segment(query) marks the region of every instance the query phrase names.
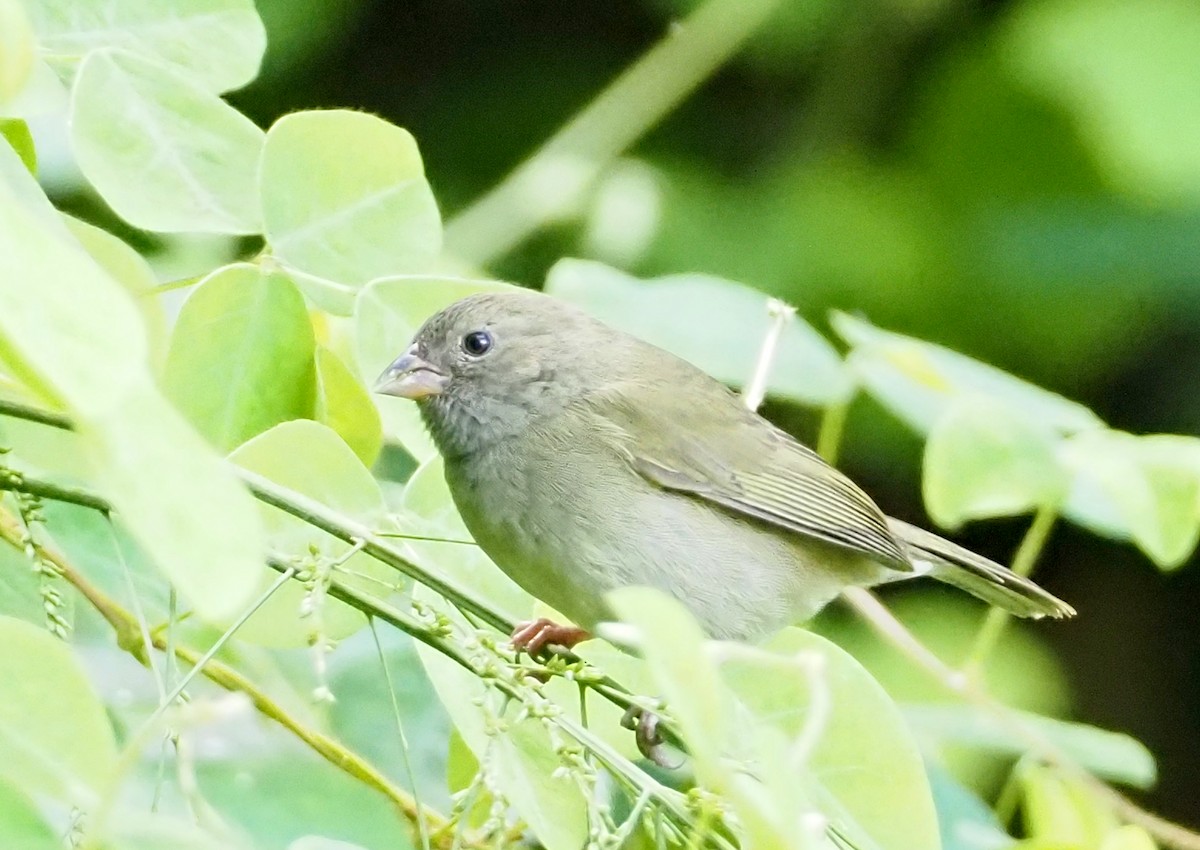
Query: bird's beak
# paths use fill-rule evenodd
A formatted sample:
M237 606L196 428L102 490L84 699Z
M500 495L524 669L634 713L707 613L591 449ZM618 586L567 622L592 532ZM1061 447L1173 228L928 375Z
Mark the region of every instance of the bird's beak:
M412 400L418 400L441 394L448 385L449 377L418 355L418 344L414 343L404 354L393 362L380 376L375 383L374 392Z

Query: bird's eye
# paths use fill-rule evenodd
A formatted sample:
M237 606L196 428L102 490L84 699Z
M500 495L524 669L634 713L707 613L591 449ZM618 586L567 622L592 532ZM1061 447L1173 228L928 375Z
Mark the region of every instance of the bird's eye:
M486 331L481 330L479 331L474 331L465 335L462 340L462 348L469 356L478 357L485 355L492 348L493 342L493 338L491 334Z

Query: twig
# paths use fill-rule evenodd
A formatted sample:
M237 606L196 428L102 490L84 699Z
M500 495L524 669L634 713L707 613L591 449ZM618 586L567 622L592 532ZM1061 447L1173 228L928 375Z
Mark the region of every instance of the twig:
M771 321L761 345L752 376L742 394L742 402L749 410L756 411L765 398L770 372L774 362L779 340L784 329L795 315L795 308L776 298L770 298L767 302L767 310Z
M388 780L384 774L364 759L335 740L299 721L243 675L219 660L211 659L201 667L201 674L225 690L245 694L259 713L279 724L340 770L385 795L405 818L414 823L422 816L434 827L447 823L442 815L426 807L418 808L412 796ZM39 553L58 568L63 576L115 631L118 645L144 664L148 663L140 629L134 615L90 582L59 552L39 545ZM0 508L0 539L19 549L21 538L19 525L10 513ZM175 644L172 648L176 657L194 668L203 662L202 652L182 644ZM151 642L156 650L167 651L169 641L160 634L151 634Z

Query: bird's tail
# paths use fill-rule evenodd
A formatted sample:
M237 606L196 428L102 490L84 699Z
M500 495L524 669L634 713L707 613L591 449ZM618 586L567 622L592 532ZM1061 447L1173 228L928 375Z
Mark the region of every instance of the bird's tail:
M929 575L1021 617L1039 618L1045 616L1060 618L1074 616L1076 612L1072 607L1029 580L994 562L925 530L890 517L889 526L893 534L907 545L915 562L925 561L930 564Z

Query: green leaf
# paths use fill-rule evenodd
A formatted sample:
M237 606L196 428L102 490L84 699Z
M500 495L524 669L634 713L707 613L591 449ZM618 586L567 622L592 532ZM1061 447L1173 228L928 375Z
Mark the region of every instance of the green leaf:
M1097 847L1103 838L1117 828L1116 817L1107 802L1098 800L1090 787L1080 780L1063 776L1059 771L1039 765L1032 764L1023 768L1020 776L1024 799L1024 818L1027 836L1051 846L1080 847Z
M1139 741L1127 735L1080 723L1074 723L1009 709L1013 721L1052 742L1076 763L1095 775L1142 789L1150 789L1157 781L1157 767L1153 754ZM1011 731L1010 724L1001 723L996 717L966 705L928 703L906 705L903 710L905 718L917 733L939 743L959 743L978 749L1016 756L1024 755L1029 749L1028 741Z
M33 139L27 124L24 120L12 118L0 118L0 136L12 147L31 174L37 174L37 158ZM6 0L0 0L1 6Z
M288 845L288 850L366 850L361 845L319 836L304 836L294 841Z
M768 312L768 297L762 292L734 282L703 274L679 274L643 281L601 263L564 258L553 266L546 279L546 292L582 306L597 318L676 354L725 383L741 387L752 377L764 338L772 322ZM769 393L812 405L826 405L845 401L852 391L852 382L833 346L800 317L793 317L780 336L768 383Z
M869 393L896 416L920 434L928 434L950 403L964 396L988 396L1056 430L1069 433L1102 427L1103 423L1094 413L1084 406L1022 380L999 369L938 345L880 329L861 319L837 312L830 317L833 328L853 348L847 361Z
M126 809L113 816L103 843L104 850L253 850L248 844L227 834L215 835L189 820L175 818L161 814L148 814L144 810Z
M1124 825L1109 833L1100 845L1098 850L1157 850L1157 846L1153 839L1142 827L1133 825Z
M312 415L316 389L314 333L302 295L286 277L246 264L236 264L215 271L194 289L183 306L173 333L163 377L164 392L200 431L221 451L228 451L278 423Z
M374 850L412 850L414 837L407 822L398 816L394 806L373 788L349 776L286 739L275 743L275 752L262 752L269 744L261 732L255 732L254 747L238 752L228 749L223 760L201 760L197 765L198 781L208 801L245 836L253 850L275 850L308 834L335 835Z
M338 433L366 466L373 464L382 447L382 425L378 411L364 386L336 354L322 346L317 346L316 355L317 394L315 408L315 418Z
M62 845L54 831L43 819L32 801L14 785L0 780L0 846L25 850L62 850Z
M797 829L804 811L818 809L856 846L898 850L930 850L939 846L937 819L919 751L893 701L855 660L822 637L789 628L762 647L704 641L698 625L679 602L648 588L625 588L609 595L610 602L622 621L636 627L638 649L653 673L657 692L665 698L667 713L678 721L695 762L697 778L705 786L729 799L747 836L757 846L809 846Z
M920 751L899 709L874 678L854 658L834 644L810 632L790 627L769 641L764 648L779 659L793 662L808 656L825 690L826 715L807 760L807 771L816 790L812 792L820 808L837 823L847 823L883 850L939 848L938 820ZM767 722L784 731L794 747L814 718L820 699L810 677L775 673L771 667L739 653L722 665L722 673L740 699L761 722Z
M254 233L261 231L256 173L264 135L250 120L189 77L165 64L123 50L106 49L90 53L80 67L72 95L70 124L72 144L81 170L114 211L133 226L153 231L173 232Z
M943 850L999 850L1012 846L1012 838L1006 833L989 807L976 793L962 784L947 770L935 762L927 761L926 765L939 822Z
M158 281L149 265L136 250L109 232L69 215L62 214L67 227L91 257L134 298L147 332L151 363L158 367L166 353L167 323L162 300L153 290Z
M378 484L343 440L327 426L308 420L295 420L278 425L237 448L229 457L237 465L265 477L369 527L380 527L386 511ZM366 623L364 615L341 602L325 596L310 616L302 612L308 590L299 582L287 582L238 631L240 638L270 646L307 646L314 634L335 640L349 636ZM279 509L261 505L271 551L311 566L314 551L326 565L347 556L350 545ZM348 586L381 598L400 580L397 573L360 551L333 569L333 575ZM263 591L278 576L274 571L262 566L256 571Z
M1118 539L1131 540L1160 567L1171 570L1185 562L1200 540L1200 439L1163 435L1140 437L1109 430L1077 435L1064 442L1059 449L1060 461L1071 474L1071 489L1063 511L1070 519L1098 533Z
M40 580L31 563L22 552L4 542L0 542L0 615L15 618L43 628L46 622L46 614L40 590ZM5 466L10 465L11 455L4 458ZM55 584L61 592L63 581L57 580ZM63 602L69 603L73 596L66 595Z
M355 307L355 353L360 376L370 386L389 364L405 350L424 321L438 311L461 298L481 292L512 290L511 285L492 281L436 277L412 276L387 278L374 281L360 292ZM435 455L436 451L421 421L416 405L410 401L384 396L375 396L382 418L385 435L396 440L420 462Z
M92 803L90 797L103 791L117 769L117 746L106 712L83 669L66 644L34 625L7 617L0 617L0 681L4 682L4 699L0 701L0 778L6 778L24 790L49 794L58 800L86 808Z
M1025 84L1055 99L1071 111L1076 130L1094 151L1093 161L1124 192L1149 202L1168 201L1193 204L1200 199L1200 150L1195 142L1200 135L1200 56L1194 47L1200 42L1200 8L1188 0L1151 0L1097 3L1086 0L1050 0L1020 7L1003 34L1003 54Z
M923 494L929 515L940 527L957 528L966 520L1013 515L1055 504L1065 496L1066 478L1054 455L1058 437L1047 424L1020 414L1010 406L985 396L963 398L953 401L931 428L925 447L923 470Z
M178 68L215 93L239 88L256 78L266 45L266 32L251 0L35 0L30 3L30 15L42 48L53 65L71 71L92 51L117 47Z
M35 56L36 42L29 18L20 0L0 0L0 105L9 100L23 89L33 70Z
M202 617L222 617L240 609L250 598L262 560L262 532L250 496L217 457L156 390L148 371L146 335L130 298L86 255L11 151L0 146L0 359L52 406L65 407L78 426L80 444L90 461L93 485L114 504L124 524Z
M263 217L267 240L275 256L303 272L346 285L360 286L375 278L426 270L441 251L441 221L415 141L406 131L372 115L344 110L297 112L279 119L268 131L260 171Z

